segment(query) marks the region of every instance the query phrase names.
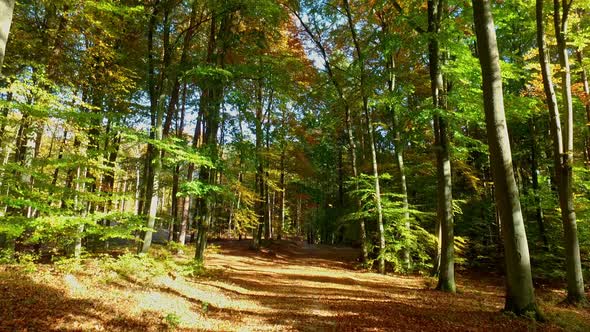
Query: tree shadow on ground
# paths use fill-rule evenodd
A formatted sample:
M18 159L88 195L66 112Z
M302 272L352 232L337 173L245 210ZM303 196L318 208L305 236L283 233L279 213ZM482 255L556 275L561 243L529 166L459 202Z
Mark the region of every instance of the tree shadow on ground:
M162 329L161 321L151 319L158 316L147 313L140 319L126 316L89 299L79 299L68 295L66 291L50 285L43 285L22 274L13 272L0 272L0 289L4 295L0 296L0 331L49 331L69 329L80 330L96 330L103 329L109 331L150 331Z
M503 300L502 290L493 285L489 288L484 285L474 285L477 289L482 288L483 292L463 294L449 294L427 289L422 278L393 276L388 277L365 273L359 273L352 270L355 250L334 250L330 248L291 248L287 251L277 251L283 256L281 261L266 259L258 260L260 255L253 251L244 251L243 244L227 243L219 248L224 255L233 256L235 264L225 264L226 271L216 282L208 284L239 297L247 297L258 304L259 310L222 309L222 313L238 316L246 315L271 326L280 326L285 330L308 331L480 331L503 331L556 330L555 326L545 325L504 315L500 311ZM211 313L216 314L215 308ZM470 283L475 281L465 280Z

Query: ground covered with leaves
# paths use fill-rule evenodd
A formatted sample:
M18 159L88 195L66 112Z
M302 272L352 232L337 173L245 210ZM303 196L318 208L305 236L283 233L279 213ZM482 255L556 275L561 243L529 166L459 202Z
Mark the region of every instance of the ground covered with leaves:
M503 286L501 278L463 273L458 276L459 293L451 295L432 290L435 280L421 276L380 275L357 269L355 259L358 255L355 249L320 246L308 246L300 242L286 241L275 242L260 252L250 250L246 241L224 241L212 245L207 255L207 268L191 263L191 252L176 254L177 248L158 247L148 256L138 256L123 251L76 260L60 260L48 265L28 263L0 266L0 331L7 331L257 331L529 331L590 331L590 310L582 308L563 307L558 303L566 296L563 291L549 287L537 287L539 302L548 320L541 323L501 313L503 302Z

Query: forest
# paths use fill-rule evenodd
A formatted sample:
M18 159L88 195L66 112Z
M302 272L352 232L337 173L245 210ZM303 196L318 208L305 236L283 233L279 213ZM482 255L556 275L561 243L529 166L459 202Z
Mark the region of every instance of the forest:
M590 331L590 308L587 285L590 273L590 0L0 0L0 331L504 331Z

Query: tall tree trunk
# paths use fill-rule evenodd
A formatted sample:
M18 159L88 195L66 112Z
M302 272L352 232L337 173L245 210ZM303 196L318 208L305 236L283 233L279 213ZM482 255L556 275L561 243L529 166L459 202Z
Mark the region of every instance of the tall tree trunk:
M567 21L569 7L566 4L561 17L559 0L554 1L554 23L556 34L559 58L562 69L562 88L564 108L566 112L566 126L562 132L558 103L552 80L550 64L546 49L543 4L543 0L536 0L537 40L539 51L539 58L543 79L543 83L551 121L551 133L553 137L553 149L555 173L557 179L559 200L564 231L566 270L568 295L567 300L573 303L586 302L581 264L575 212L573 202L572 178L573 156L573 114L571 90L571 82L568 55L566 45Z
M76 236L74 246L73 254L75 258L79 258L81 256L83 235L85 226L82 222L78 227ZM78 198L80 190L80 184L81 168L82 167L78 166L76 172L75 196L74 197L74 208L77 212L79 209L79 200Z
M159 200L160 178L160 174L162 166L162 157L161 152L158 148L154 146L154 152L152 162L153 175L151 200L149 206L149 210L147 224L148 229L145 233L141 253L147 253L151 245L153 235L152 230L154 227L157 214ZM154 139L157 141L161 141L163 132L163 107L165 96L163 93L159 99L156 113L156 124L153 130L155 134Z
M356 143L352 127L352 122L351 118L350 109L347 103L345 103L345 116L346 128L350 154L353 177L356 179L358 176L357 156L356 147ZM368 255L366 230L365 221L364 219L359 219L359 231L361 246L361 257L362 263L366 265L368 262ZM361 203L359 199L354 199L358 210L362 209L361 208ZM355 189L358 190L358 184L355 184Z
M150 27L148 33L148 59L149 69L148 88L150 95L150 111L152 119L152 127L150 131L155 141L162 141L163 127L164 105L166 96L164 91L166 83L165 75L162 69L160 82L157 86L155 81L154 54L153 48L154 44L153 35L156 28L156 16L158 12L159 1L156 1L150 20ZM147 253L151 245L154 227L158 208L159 196L159 180L162 163L161 152L155 145L150 143L147 150L152 152L147 155L150 173L147 178L148 182L145 209L147 212L147 230L144 235L143 243L140 250L141 253ZM169 35L168 12L164 13L164 24L165 28L164 37L164 58L167 58L168 40Z
M404 144L401 137L401 130L396 112L395 107L392 105L388 107L391 113L394 145L394 153L396 164L398 169L400 186L401 188L403 215L404 215L404 226L407 232L411 232L410 216L409 209L408 194L405 168L404 163ZM395 72L396 66L395 57L393 53L389 56L389 60L387 66L389 71L388 76L388 90L391 95L395 94L396 80L396 76ZM410 271L411 267L411 252L409 248L404 248L403 253L404 265L405 271ZM382 30L387 31L385 25Z
M280 159L280 180L279 184L280 188L279 195L280 195L279 210L279 225L277 237L280 241L283 235L285 224L285 198L286 194L285 177L285 149L283 148ZM283 128L284 126L284 120L283 122Z
M211 158L214 164L217 160L219 155L217 134L219 130L220 120L220 111L223 98L223 94L224 88L223 83L217 82L207 86L202 86L200 105L204 119L205 125L205 132L203 144L209 148ZM231 32L232 24L232 13L226 12L221 15L221 19L218 32L215 18L211 22L211 26L208 47L207 62L219 68L224 68L226 46L226 41ZM204 258L204 252L206 248L209 228L214 219L213 215L215 205L212 197L214 193L210 193L203 205L204 209L204 216L198 226L197 249L195 255L196 261L202 261ZM200 175L203 182L215 185L217 177L217 172L202 167Z
M494 24L489 0L473 0L474 22L483 81L483 97L492 173L495 187L495 199L501 221L506 265L506 283L507 287L505 309L520 315L525 315L531 312L538 315L533 286L528 246L517 187L514 174L504 109L501 72Z
M268 158L266 158L265 163L266 168L265 175L264 197L265 203L264 233L264 237L267 241L272 238L272 206L271 202L269 180L270 182L270 175L269 171L268 171L270 167ZM265 139L266 143L265 150L267 156L269 155L270 147L270 110L272 102L272 91L271 94L271 100L269 100L268 111L266 118L265 131Z
M264 171L262 151L263 141L263 131L262 127L263 117L263 111L262 82L258 81L256 89L255 124L255 137L256 159L256 190L258 191L259 197L256 203L256 211L258 215L258 221L256 227L255 225L253 240L253 246L255 249L259 249L265 217L265 210L263 201L264 193Z
M562 101L565 112L565 124L563 134L563 153L561 157L559 180L559 196L562 220L564 231L567 285L568 294L567 301L573 303L586 302L578 238L576 216L574 207L573 182L573 125L574 127L569 55L566 43L568 30L568 16L572 1L564 1L554 0L554 27L556 32L557 46L562 75Z
M434 119L435 150L437 169L437 218L438 224L437 229L439 237L439 246L440 252L437 256L441 258L438 267L438 282L437 289L450 292L456 292L454 272L454 239L452 205L452 177L446 117L437 114ZM432 100L437 113L442 111L446 107L444 82L440 66L440 50L438 38L442 17L444 1L440 0L428 0L428 30L431 35L429 42L429 60Z
M190 196L186 195L188 196L178 199L175 217L180 219L180 225L179 229L178 242L184 245L186 242L186 237L188 228L189 220L188 215L190 204ZM187 84L185 83L183 88L182 105L181 112L180 121L178 129L177 136L181 137L184 135L185 119L186 110L187 94ZM180 177L179 173L181 169L178 169L177 173L177 177ZM185 216L185 208L186 210L186 219ZM191 178L192 180L192 173ZM194 137L193 140L194 143Z
M0 0L0 76L2 73L2 69L4 61L6 46L8 39L10 28L12 21L13 12L14 8L15 0Z
M363 100L363 108L366 124L368 129L368 133L371 155L372 166L374 179L375 198L375 202L377 213L377 222L379 238L379 246L378 267L379 273L385 273L385 234L383 222L383 216L379 177L377 156L372 118L369 108L368 101L368 97L365 85L365 62L363 53L357 35L354 23L352 18L350 6L348 0L344 0L343 2L346 15L353 42L360 71L360 84L361 96Z
M583 54L581 49L576 49L576 57L579 64L581 68L581 79L586 100L585 104L586 116L586 122L590 124L590 86L588 80L587 72L583 65ZM585 135L585 148L586 164L590 167L590 127L586 126Z

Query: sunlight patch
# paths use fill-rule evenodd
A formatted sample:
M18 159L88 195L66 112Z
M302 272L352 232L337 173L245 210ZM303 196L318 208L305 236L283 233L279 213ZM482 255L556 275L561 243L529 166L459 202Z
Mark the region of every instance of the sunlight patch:
M87 293L87 289L75 276L71 274L68 274L64 276L64 280L65 284L67 287L69 295L75 297L79 297L83 296Z

